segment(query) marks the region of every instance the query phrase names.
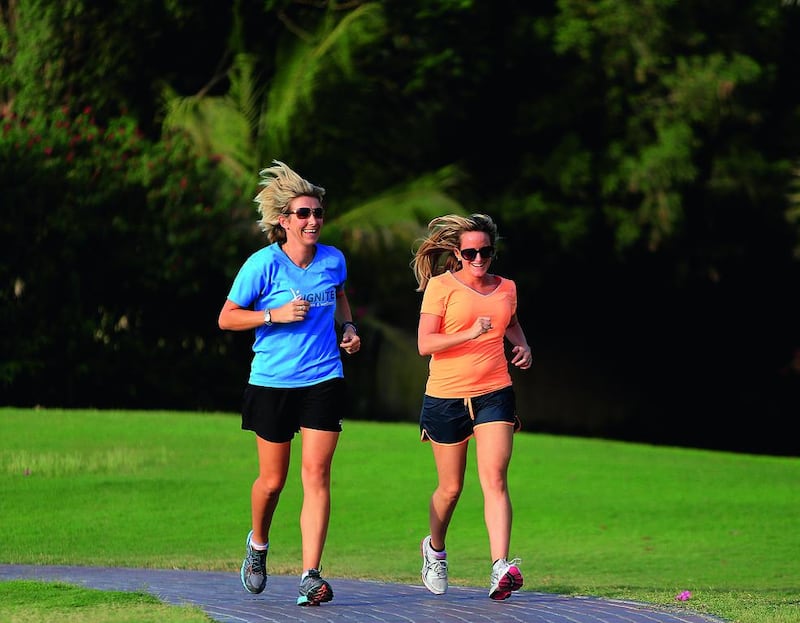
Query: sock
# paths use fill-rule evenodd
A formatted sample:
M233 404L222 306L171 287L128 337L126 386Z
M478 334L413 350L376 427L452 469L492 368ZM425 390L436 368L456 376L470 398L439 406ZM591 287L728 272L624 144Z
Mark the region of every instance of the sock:
M442 560L447 558L446 549L446 548L442 550L436 550L429 542L429 547L435 558Z
M256 543L251 537L250 542L250 546L255 550L260 551L264 551L268 550L269 546L269 542L265 543L267 544L262 544Z

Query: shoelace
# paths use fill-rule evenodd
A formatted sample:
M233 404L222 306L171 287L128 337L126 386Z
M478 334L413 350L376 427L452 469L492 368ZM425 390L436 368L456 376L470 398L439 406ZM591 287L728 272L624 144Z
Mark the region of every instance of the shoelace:
M262 552L258 550L252 549L252 555L250 558L252 573L257 574L263 574L265 565L261 562L266 560L266 552Z
M447 577L447 561L445 560L434 559L432 560L429 559L429 566L434 572L438 578L443 578Z

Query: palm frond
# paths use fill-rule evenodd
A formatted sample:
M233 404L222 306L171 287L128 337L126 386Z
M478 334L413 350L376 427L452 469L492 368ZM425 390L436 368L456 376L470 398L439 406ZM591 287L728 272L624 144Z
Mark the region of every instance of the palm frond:
M262 125L259 133L262 138L264 153L282 153L288 144L291 131L296 125L294 120L300 113L307 112L313 105L313 96L322 73L336 68L345 75L351 75L353 66L352 60L357 52L380 36L384 29L383 11L379 3L365 3L341 18L329 13L319 24L310 44L306 41L296 40L292 46L283 49L279 55L276 74L273 78L267 98L266 115L262 116Z
M242 54L237 56L229 73L231 87L225 96L197 96L181 97L168 90L163 93L166 108L164 127L168 129L179 129L188 133L200 154L218 158L222 164L237 180L249 176L257 165L254 136L259 121L259 93L253 73L254 61L250 56Z
M383 250L401 248L406 251L415 240L424 234L428 224L433 218L446 214L465 214L464 208L446 191L459 174L454 167L447 167L439 171L421 177L411 182L387 191L379 196L352 207L326 225L326 237L337 241L348 248L351 253L371 253Z

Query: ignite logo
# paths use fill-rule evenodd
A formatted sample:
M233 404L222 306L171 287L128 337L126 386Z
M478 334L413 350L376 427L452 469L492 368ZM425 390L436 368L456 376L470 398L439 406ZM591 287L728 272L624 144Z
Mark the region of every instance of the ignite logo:
M334 305L336 297L335 288L331 288L322 292L302 295L299 289L290 288L291 291L295 300L299 300L303 299L309 302L311 307L320 307Z

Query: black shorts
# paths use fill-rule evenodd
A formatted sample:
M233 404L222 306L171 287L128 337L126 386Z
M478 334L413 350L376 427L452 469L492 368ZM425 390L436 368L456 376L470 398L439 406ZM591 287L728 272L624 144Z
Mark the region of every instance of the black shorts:
M521 423L516 415L515 394L510 386L493 392L471 398L445 399L424 395L419 424L422 442L428 440L442 444L459 444L472 437L475 427L491 422L504 422L514 426L515 432L521 429Z
M290 441L301 427L324 431L341 432L343 419L348 410L348 396L344 378L335 378L312 386L297 388L269 388L248 384L244 392L241 429L254 431L258 436L268 441L279 443Z

